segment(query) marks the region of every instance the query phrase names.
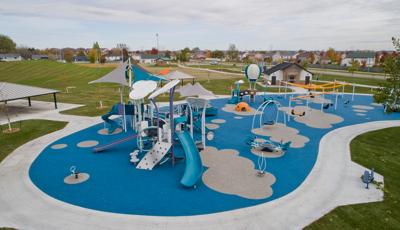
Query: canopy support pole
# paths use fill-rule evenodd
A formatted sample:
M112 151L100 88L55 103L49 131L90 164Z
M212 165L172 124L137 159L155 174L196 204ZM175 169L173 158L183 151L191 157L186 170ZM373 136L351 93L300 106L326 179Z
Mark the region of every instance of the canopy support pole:
M58 109L57 102L56 93L53 93L53 96L55 109Z

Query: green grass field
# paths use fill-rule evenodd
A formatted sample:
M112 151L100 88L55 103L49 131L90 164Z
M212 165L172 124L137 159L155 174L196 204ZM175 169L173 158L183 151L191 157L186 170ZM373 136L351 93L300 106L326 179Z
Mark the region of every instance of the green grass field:
M24 121L12 123L12 127L20 128L20 131L13 133L5 133L0 130L0 162L9 154L14 150L25 143L44 135L64 128L67 124L67 122L52 121L46 120L28 120ZM8 125L1 126L1 130L7 129Z
M381 79L365 78L347 77L343 76L329 75L321 75L320 77L319 75L319 80L330 81L334 81L334 80L347 82L348 83L353 83L367 85L380 86L378 85L385 82L385 80Z
M88 82L97 79L111 71L114 67L99 67L95 68L87 67L75 64L67 64L50 61L23 61L21 62L0 62L0 81L4 81L9 82L29 85L56 89L61 91L57 96L58 101L68 103L83 104L88 105L73 111L66 112L77 115L86 115L93 116L101 114L107 111L107 109L96 109L99 105L99 101L102 100L104 104L110 106L119 100L119 86L115 84L88 84ZM52 95L36 97L32 99L41 100L52 101ZM71 86L76 87L70 93L66 93L66 87Z
M375 168L376 171L384 176L385 183L384 194L384 201L373 203L343 206L335 209L331 212L309 226L307 229L396 229L400 229L400 150L400 127L395 127L371 132L363 134L355 138L351 143L351 150L352 160L368 168Z
M24 61L20 62L0 62L0 81L3 81L29 85L49 88L61 90L57 97L59 102L81 104L87 105L79 108L63 112L62 113L76 115L97 116L103 114L109 110L111 106L120 100L120 87L116 84L87 84L91 81L100 78L115 68L115 65L94 65L88 64L84 65L76 64L67 64L50 61ZM212 91L216 94L230 94L231 87L234 87L234 82L241 78L235 75L210 73L202 71L184 69L177 67L171 67L172 70L177 69L195 76L198 81L207 89ZM155 67L145 66L150 72L157 73L166 67ZM53 101L52 95L32 98L38 100ZM268 88L267 91L276 93L278 89ZM168 97L162 96L157 100L162 101L166 101ZM67 94L66 87L75 87ZM99 109L99 101L102 101L104 107ZM242 87L247 88L246 83ZM265 89L259 88L260 92Z

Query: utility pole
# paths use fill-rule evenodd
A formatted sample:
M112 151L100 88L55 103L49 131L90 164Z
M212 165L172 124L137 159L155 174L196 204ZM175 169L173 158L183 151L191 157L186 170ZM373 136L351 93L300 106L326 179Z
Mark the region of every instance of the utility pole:
M124 54L123 53L124 49L128 48L127 47L125 43L119 43L118 45L117 43L117 48L121 49L122 63L124 62Z
M157 57L159 57L159 35L160 34L156 33L156 43L157 53Z

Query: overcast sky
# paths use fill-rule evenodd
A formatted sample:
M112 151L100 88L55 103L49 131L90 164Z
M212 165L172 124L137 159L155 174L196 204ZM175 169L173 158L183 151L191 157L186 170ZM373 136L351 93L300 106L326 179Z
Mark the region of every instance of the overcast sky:
M0 0L0 34L7 34L19 45L33 46L37 48L56 47L90 47L94 41L98 41L101 47L113 48L118 43L126 43L131 50L142 49L149 49L156 46L156 33L158 33L160 48L172 50L197 46L203 49L227 49L229 43L234 43L241 50L259 49L266 50L293 50L304 49L309 50L326 49L330 46L340 50L359 49L392 49L391 36L400 36L400 0L245 0L125 0L114 1L94 0L67 0L63 1L45 0L37 1L21 0Z

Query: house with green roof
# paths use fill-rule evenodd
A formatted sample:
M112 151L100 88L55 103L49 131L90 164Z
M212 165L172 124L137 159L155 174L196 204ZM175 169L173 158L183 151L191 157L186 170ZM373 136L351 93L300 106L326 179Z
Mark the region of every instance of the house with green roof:
M352 51L347 53L346 53L345 57L342 59L341 64L343 66L351 66L351 62L357 60L360 64L361 66L372 67L375 63L375 52L373 51Z
M145 64L155 64L157 60L157 59L162 58L164 58L165 55L163 54L142 54L141 53L139 62Z

